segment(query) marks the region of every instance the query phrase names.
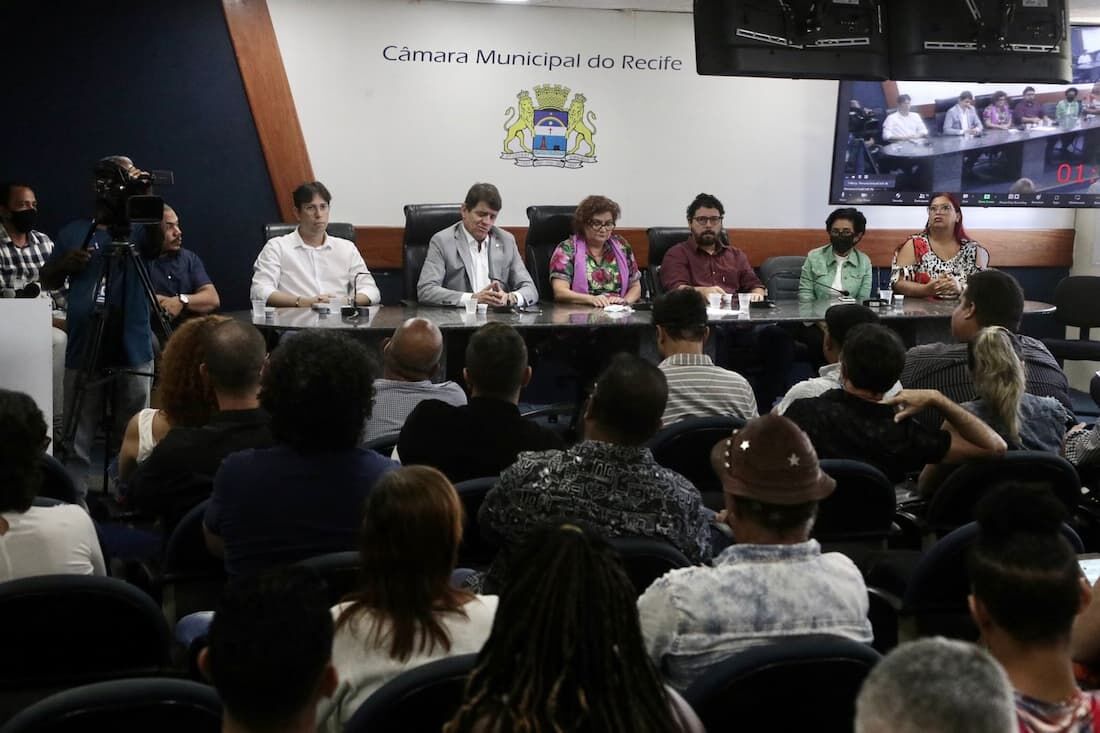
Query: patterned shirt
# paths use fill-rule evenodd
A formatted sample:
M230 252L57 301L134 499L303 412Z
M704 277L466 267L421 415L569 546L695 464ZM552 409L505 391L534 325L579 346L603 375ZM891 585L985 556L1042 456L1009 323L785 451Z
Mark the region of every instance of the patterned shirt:
M1100 721L1100 703L1096 692L1086 692L1080 691L1070 699L1055 704L1028 697L1017 691L1015 694L1018 719L1022 733L1092 733L1098 729L1096 723Z
M1010 125L1012 122L1012 112L1007 106L1002 109L995 104L989 104L983 112L983 119L986 125Z
M711 558L709 521L703 509L699 491L682 475L658 465L647 447L584 441L564 451L523 452L515 463L501 474L499 483L487 493L478 515L480 528L500 539L502 547L485 579L485 588L496 588L506 575L511 552L536 525L553 519L572 518L590 523L609 536L641 536L667 541L695 563Z
M1100 462L1100 428L1095 425L1090 429L1082 429L1067 435L1065 439L1064 454L1067 459L1076 466L1096 463Z
M952 437L946 431L926 427L912 420L894 421L894 408L882 403L872 402L842 390L832 390L814 398L797 400L788 407L784 415L797 424L809 437L819 458L838 458L859 460L876 467L894 482L903 481L909 473L920 471L925 465L941 462L950 447Z
M967 347L965 343L950 344L938 343L914 347L907 352L906 361L900 379L903 386L909 389L936 389L955 402L961 403L977 399L968 365ZM1018 339L1027 374L1026 391L1031 394L1054 397L1073 414L1068 393L1069 388L1067 378L1055 359L1040 340L1019 334ZM943 421L942 414L935 410L925 410L915 416L915 420L931 427L939 427Z
M668 399L662 421L665 426L688 417L716 416L734 416L747 420L758 415L754 392L747 380L736 372L714 365L710 357L704 354L679 353L668 357L659 364L668 381Z
M620 294L621 283L618 263L610 246L605 246L602 260L593 259L591 248L587 248L586 262L588 294L593 295L611 294L616 295ZM559 244L551 257L549 268L551 279L563 279L572 287L576 250L573 243L573 238L569 238ZM615 236L614 240L621 249L626 260L629 272L628 286L640 279L640 271L631 247L624 239Z
M16 246L4 226L0 223L0 288L15 288L39 280L40 271L51 253L54 245L51 239L41 232L33 230L27 234L27 244L23 247Z
M872 642L872 630L868 618L868 593L862 576L852 560L839 553L822 553L816 540L787 545L733 545L716 556L713 567L696 567L673 570L654 582L638 600L641 629L648 653L670 686L683 691L709 668L746 648L780 639L815 634L833 634L861 642Z
M928 282L940 275L947 275L957 279L960 289L965 289L967 277L985 268L984 262L989 258L981 245L972 240L961 240L959 252L948 260L943 260L934 251L927 237L923 234L915 234L911 236L914 247L915 265L899 266L897 262L898 253L895 252L892 264L891 281L907 280L923 284ZM982 254L983 263L979 264L979 253Z
M455 383L451 381L436 384L428 380L416 381L406 381L381 378L374 381L375 396L370 418L367 422L363 440L368 441L400 431L409 415L422 401L430 399L438 400L454 406L467 405L467 394Z

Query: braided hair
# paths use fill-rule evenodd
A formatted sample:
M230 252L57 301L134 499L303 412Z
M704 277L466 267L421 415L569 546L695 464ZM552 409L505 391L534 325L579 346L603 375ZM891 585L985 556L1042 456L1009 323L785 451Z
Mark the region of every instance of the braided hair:
M532 532L517 554L488 639L469 678L463 704L444 729L445 733L467 733L474 730L498 733L547 733L565 731L629 731L633 733L671 733L678 730L670 711L668 695L644 649L637 612L635 591L612 548L596 532L575 523L542 526Z

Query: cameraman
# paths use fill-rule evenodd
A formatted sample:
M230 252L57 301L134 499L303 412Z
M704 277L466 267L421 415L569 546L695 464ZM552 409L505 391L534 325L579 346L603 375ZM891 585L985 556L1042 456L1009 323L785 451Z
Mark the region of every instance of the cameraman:
M132 415L148 406L153 366L153 355L149 305L139 277L123 256L107 256L112 239L104 220L111 217L110 207L97 196L95 220L81 219L71 222L60 231L56 245L41 272L42 285L52 289L61 287L68 277L69 289L67 326L68 340L65 362L65 425L71 421L77 376L83 369L89 382L77 420L72 449L65 458L67 468L75 481L82 502L87 492L86 475L91 464L90 452L103 412L104 401L113 390L112 428L106 452L107 458L117 453L127 424ZM84 364L88 342L92 336L93 316L98 298L106 303L105 326L98 364ZM113 165L132 181L144 175L127 156L112 156L99 161L97 172L105 165ZM139 253L147 239L145 228L135 224L130 239ZM105 368L118 369L117 376L103 382L98 381L100 370ZM101 293L101 276L109 274L110 289Z

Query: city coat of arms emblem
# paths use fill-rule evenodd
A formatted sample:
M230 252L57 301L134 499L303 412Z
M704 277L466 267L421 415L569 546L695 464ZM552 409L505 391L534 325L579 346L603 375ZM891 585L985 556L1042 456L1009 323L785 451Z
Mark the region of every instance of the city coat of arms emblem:
M501 158L513 161L516 166L533 167L550 166L564 168L581 168L584 164L597 162L594 138L596 133L595 113L585 108L587 98L579 92L567 103L571 89L565 86L545 84L533 87L538 106L526 89L517 94L517 107L509 106L505 113L505 136Z

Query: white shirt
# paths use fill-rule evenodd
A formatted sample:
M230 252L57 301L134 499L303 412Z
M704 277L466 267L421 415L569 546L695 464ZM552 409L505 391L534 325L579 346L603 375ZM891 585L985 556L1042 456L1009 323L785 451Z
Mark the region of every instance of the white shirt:
M401 661L391 658L388 653L389 637L384 633L380 641L372 636L374 617L368 610L338 628L334 637L332 662L337 672L339 682L333 696L321 700L317 710L317 730L339 733L365 699L384 684L403 672L431 661L453 656L479 652L489 635L498 603L498 596L478 596L463 606L466 617L455 614L444 614L439 617L451 640L450 650L446 651L437 644L428 652L416 648L408 659ZM332 607L334 620L350 604L345 603Z
M817 397L830 390L843 388L843 379L840 362L819 367L819 377L804 380L792 386L778 404L773 408L772 412L780 415L784 414L791 404L797 400ZM902 385L898 381L883 395L884 399L894 396L902 390Z
M42 507L33 506L25 512L5 512L0 515L8 524L8 531L0 535L0 581L50 574L106 575L104 560L93 523L86 511L76 505L65 504L60 506Z
M899 112L894 112L887 116L883 124L883 139L889 142L896 139L917 136L928 136L926 125L920 115L910 112L904 115Z
M322 245L315 247L306 244L296 229L288 235L273 238L267 242L255 261L251 290L251 299L267 301L271 294L277 290L296 296L309 297L324 295L346 297L356 275L362 273L358 281L358 294L367 296L372 304L378 304L381 298L380 292L359 251L351 241L327 235Z
M489 247L491 243L492 233L488 234L484 242L479 243L463 224L461 229L466 241L474 268L473 273L468 273L474 292L465 294L460 298L459 306L463 306L474 297L473 293L479 292L491 284L489 273ZM517 305L525 305L525 299L519 291L514 291L510 294L515 298Z

